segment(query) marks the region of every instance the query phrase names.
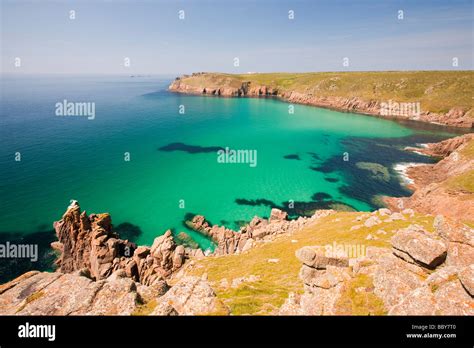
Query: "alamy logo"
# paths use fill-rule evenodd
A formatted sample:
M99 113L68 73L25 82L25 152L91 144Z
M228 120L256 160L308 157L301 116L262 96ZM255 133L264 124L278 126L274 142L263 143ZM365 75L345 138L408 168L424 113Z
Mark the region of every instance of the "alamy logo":
M38 244L17 244L11 243L7 241L5 244L0 244L0 258L25 258L29 259L33 262L36 262L38 259Z
M55 341L55 325L42 325L30 324L27 322L23 325L19 325L18 330L18 338L46 338L50 341Z
M415 117L419 117L421 113L421 108L419 102L395 102L391 100L387 102L382 102L380 109L380 115L385 116L398 116Z
M86 117L90 120L95 119L95 102L71 102L65 99L63 101L55 104L56 111L55 112L56 116L81 116Z
M329 244L325 245L325 257L341 257L354 258L365 257L366 255L365 245L357 244L339 244L333 241L333 245Z
M257 163L257 150L245 150L241 149L235 150L228 147L217 151L217 163L238 163L249 164L250 167L256 167Z

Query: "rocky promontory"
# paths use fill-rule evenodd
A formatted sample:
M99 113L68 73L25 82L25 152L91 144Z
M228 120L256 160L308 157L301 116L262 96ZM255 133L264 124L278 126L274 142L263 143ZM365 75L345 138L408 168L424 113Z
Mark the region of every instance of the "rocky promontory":
M181 93L227 97L277 97L290 103L302 104L383 117L405 119L457 127L470 128L474 127L474 117L472 113L472 101L464 98L466 85L474 89L472 72L366 72L316 73L289 74L285 73L265 74L230 74L201 72L176 78L169 87L170 91Z
M410 208L422 213L435 215L440 214L465 222L474 223L474 206L473 202L474 196L474 134L470 133L465 135L453 138L437 143L428 144L422 148L413 148L409 149L442 159L434 164L419 165L408 167L407 176L414 182L410 185L415 189L413 195L409 197L395 198L391 197L385 199L391 209L398 210Z

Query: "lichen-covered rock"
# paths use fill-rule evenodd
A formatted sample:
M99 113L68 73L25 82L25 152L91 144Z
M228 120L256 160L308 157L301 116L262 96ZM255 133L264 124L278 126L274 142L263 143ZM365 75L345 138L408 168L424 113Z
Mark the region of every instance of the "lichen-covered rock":
M274 221L281 221L286 220L288 214L285 212L279 209L273 208L271 211L269 221L270 223Z
M347 257L343 256L328 254L326 248L317 246L313 247L304 247L296 251L296 257L306 265L313 268L320 269L325 269L329 266L345 267L349 266L349 261Z
M98 280L106 279L114 272L122 268L128 277L143 284L150 285L157 279L168 277L175 271L184 265L186 257L184 247L177 247L170 230L156 238L151 248L146 246L137 246L129 241L120 239L117 233L113 232L111 217L107 214L92 214L88 216L85 212L81 213L79 205L76 201L73 201L60 221L54 223L55 231L59 241L54 243L53 247L61 253L56 262L61 273L69 273L83 269L88 269L91 279Z
M38 272L28 277L14 280L9 288L0 294L0 315L7 315L125 315L129 315L135 310L138 299L135 282L128 278L110 278L106 280L95 281L82 275L78 272L65 274L59 273Z
M471 264L460 271L458 274L459 279L461 283L466 290L470 295L472 297L474 297L474 264Z
M447 248L446 243L442 240L431 237L422 229L412 224L410 227L400 230L392 237L391 242L395 254L409 262L412 262L420 264L428 268L432 269L444 262L447 254Z
M163 296L158 299L158 304L154 311L150 314L155 315L163 315L163 308L167 308L169 313L171 307L180 315L200 315L211 314L220 310L222 305L217 299L216 294L207 281L201 278L187 276L184 277L176 284Z
M403 297L399 303L392 307L388 314L391 315L413 315L414 312L418 315L435 315L436 313L434 294L432 293L431 289L425 286L422 286L417 288L407 295Z

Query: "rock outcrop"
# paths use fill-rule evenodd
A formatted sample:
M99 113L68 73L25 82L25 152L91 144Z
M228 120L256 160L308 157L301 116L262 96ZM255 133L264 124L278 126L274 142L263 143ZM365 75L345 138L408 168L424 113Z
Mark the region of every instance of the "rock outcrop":
M351 282L363 276L372 280L372 286L360 289L374 295L383 302L386 313L390 315L474 315L474 299L473 295L474 273L474 246L473 241L474 231L466 226L461 227L440 217L435 222L435 232L430 233L419 226L412 225L395 233L391 241L392 249L372 247L367 248L366 255L351 259L343 255L328 255L322 247L305 247L296 251L296 257L303 263L300 273L304 286L304 294L291 294L278 312L284 315L328 315L341 314L341 305L345 300L343 292L351 286ZM465 249L462 253L452 247L453 243L458 247L462 244Z
M214 254L219 255L237 254L246 251L255 246L258 241L270 241L280 234L287 233L291 233L312 223L316 220L325 216L335 213L335 210L322 210L316 211L312 217L300 217L295 220L287 221L287 213L279 209L273 208L271 212L268 220L255 216L248 224L244 226L238 231L234 231L223 226L213 225L212 227L203 215L198 215L194 216L191 221L186 222L189 227L211 238L217 245Z
M167 277L182 266L186 257L184 247L176 244L170 231L156 238L151 248L144 246L137 247L134 243L119 238L118 234L112 231L111 219L109 214L92 214L88 216L85 211L81 212L79 204L73 201L60 221L53 223L59 241L53 243L52 247L61 253L56 262L60 273L69 273L84 269L88 270L92 279L97 280L107 279L113 272L121 269L125 271L126 275L136 281L146 285L150 285Z
M106 279L95 281L84 275L83 271L65 274L57 272L53 273L32 271L0 287L0 315L129 315L133 313L140 298L135 282L129 278L122 278L110 277Z
M206 280L201 278L188 276L183 278L176 284L163 296L158 299L158 304L150 315L189 315L224 314L226 310L224 305L218 300L214 291Z
M420 152L444 158L435 164L419 165L408 168L407 174L413 181L414 192L412 196L398 198L388 197L384 200L392 210L397 210L410 208L420 213L436 215L440 214L461 221L474 221L474 205L472 201L474 193L469 187L464 188L474 177L474 156L467 149L474 145L474 134L468 134L454 138L438 143L428 144L426 148L416 149Z

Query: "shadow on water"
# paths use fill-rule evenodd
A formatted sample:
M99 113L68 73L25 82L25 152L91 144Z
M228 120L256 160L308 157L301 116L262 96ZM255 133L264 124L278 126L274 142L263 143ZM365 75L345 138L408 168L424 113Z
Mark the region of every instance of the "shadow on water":
M332 196L323 192L317 192L312 195L311 201L286 201L279 204L267 199L247 199L239 198L235 199L235 202L240 205L257 206L266 206L269 208L276 208L286 212L290 218L296 218L300 216L312 216L316 210L325 209L335 209L341 211L355 211L356 209L346 203L332 199ZM263 216L264 218L268 218L268 216Z
M4 283L13 279L26 272L34 270L41 271L53 271L55 268L54 262L57 256L56 252L51 247L51 243L57 240L54 230L48 230L46 224L38 226L38 231L33 233L17 232L0 231L0 244L3 251L8 242L10 246L29 245L37 246L37 260L35 261L30 258L4 258L0 259L0 283ZM129 222L125 222L113 227L113 231L118 232L120 239L127 239L133 243L142 233L140 227Z
M183 143L177 142L175 143L171 143L162 147L161 147L157 150L169 152L174 151L181 151L186 152L191 154L204 153L214 153L220 150L226 150L222 147L214 146L209 146L207 147L195 145L188 145Z
M34 261L29 258L2 258L0 261L0 283L4 283L17 277L26 272L34 270L43 271L50 271L54 270L54 262L56 255L50 244L57 239L53 230L44 230L26 234L27 233L0 231L0 244L6 247L8 241L10 246L12 245L18 246L21 245L37 245L37 260Z
M298 154L291 154L283 156L283 158L293 160L301 160L301 159Z
M132 242L135 242L142 234L143 233L140 227L131 223L127 222L123 222L116 226L114 226L114 231L118 233L121 239L128 240Z

